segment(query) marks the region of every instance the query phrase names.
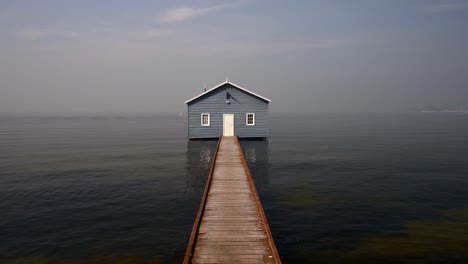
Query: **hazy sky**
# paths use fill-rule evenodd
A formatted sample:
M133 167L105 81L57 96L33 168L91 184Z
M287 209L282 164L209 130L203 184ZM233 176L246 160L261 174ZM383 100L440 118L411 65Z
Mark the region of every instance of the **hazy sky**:
M152 113L185 111L184 101L202 92L204 83L210 88L225 80L226 74L231 81L273 100L271 110L276 112L397 111L424 107L445 106L455 107L468 106L468 0L390 0L256 1L252 0L216 1L161 1L29 0L0 0L0 113L147 112Z

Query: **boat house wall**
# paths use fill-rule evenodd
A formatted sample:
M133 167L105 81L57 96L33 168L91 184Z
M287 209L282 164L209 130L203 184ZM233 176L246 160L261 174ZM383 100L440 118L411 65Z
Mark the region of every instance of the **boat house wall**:
M268 109L270 100L255 94L243 88L238 88L238 86L228 82L226 82L186 102L188 109L188 135L189 139L201 139L216 138L223 135L223 114L234 114L234 134L242 138L259 138L266 139L269 135L269 116ZM254 113L254 125L247 125L247 113ZM209 114L209 126L202 126L202 114Z

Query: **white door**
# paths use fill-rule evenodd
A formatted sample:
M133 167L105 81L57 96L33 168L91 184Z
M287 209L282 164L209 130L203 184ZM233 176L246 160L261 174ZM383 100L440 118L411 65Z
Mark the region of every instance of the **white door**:
M223 117L223 135L226 136L234 136L234 114L224 114Z

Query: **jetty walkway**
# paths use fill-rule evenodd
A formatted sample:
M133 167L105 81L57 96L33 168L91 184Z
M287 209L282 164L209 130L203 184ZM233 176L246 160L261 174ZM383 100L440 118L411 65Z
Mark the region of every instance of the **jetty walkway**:
M223 137L219 140L198 213L192 231L184 260L184 263L282 263L276 248L262 207L253 181L245 161L244 156L237 137Z

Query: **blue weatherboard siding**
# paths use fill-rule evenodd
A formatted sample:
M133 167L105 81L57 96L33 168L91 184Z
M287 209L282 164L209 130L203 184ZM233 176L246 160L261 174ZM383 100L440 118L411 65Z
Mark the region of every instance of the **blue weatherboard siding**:
M268 102L241 90L227 83L222 86L188 103L188 134L189 138L211 138L218 137L223 135L223 114L234 114L234 134L241 138L258 137L266 138L269 134L268 109ZM201 113L210 113L210 127L201 127ZM255 126L246 126L246 113L255 113ZM226 100L230 101L230 104L226 104ZM227 91L229 95L227 99Z

